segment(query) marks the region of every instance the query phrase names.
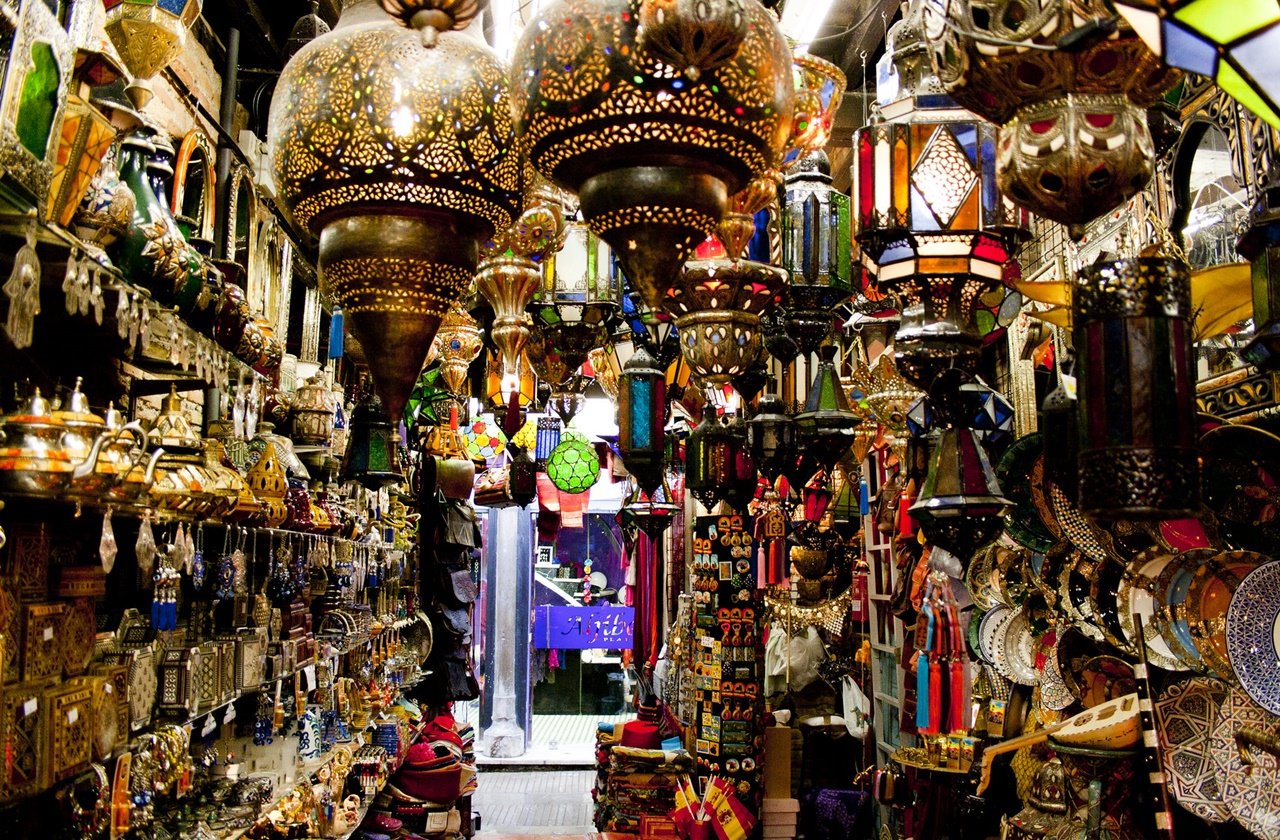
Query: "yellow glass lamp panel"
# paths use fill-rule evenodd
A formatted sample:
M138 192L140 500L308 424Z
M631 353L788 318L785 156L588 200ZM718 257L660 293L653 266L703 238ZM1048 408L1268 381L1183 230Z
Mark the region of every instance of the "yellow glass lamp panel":
M1221 45L1226 45L1249 33L1280 20L1280 4L1273 0L1196 0L1175 11L1174 17Z
M1243 106L1278 129L1280 129L1280 115L1258 93L1229 63L1224 61L1220 63L1219 72L1215 82L1229 95L1236 99Z
M903 215L907 212L909 204L909 178L910 170L908 162L908 150L905 135L899 135L894 148L894 164L892 170L893 184L894 210Z

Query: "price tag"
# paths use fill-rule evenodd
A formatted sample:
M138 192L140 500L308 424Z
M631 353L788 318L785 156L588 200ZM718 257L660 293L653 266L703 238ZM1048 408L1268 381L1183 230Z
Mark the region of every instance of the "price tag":
M314 664L306 667L304 671L308 691L314 691L317 687L316 668Z
M34 714L38 708L38 698L33 697L27 700L22 707L22 716L25 717Z
M236 715L235 712L235 704L233 703L228 705L222 723L227 724L234 720Z
M47 642L52 640L54 637L54 628L50 626L43 629L43 641Z
M75 725L79 718L79 710L76 708L72 708L67 712L66 719L68 725Z
M207 715L201 731L202 736L207 737L215 731L217 727L217 721L213 715Z
M114 690L114 686L108 682L103 685L104 693L109 695L113 694Z

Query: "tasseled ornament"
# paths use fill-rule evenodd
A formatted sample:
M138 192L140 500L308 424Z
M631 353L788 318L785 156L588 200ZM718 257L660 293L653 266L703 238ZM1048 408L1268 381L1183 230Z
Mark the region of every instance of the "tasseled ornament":
M929 723L926 731L930 734L936 734L941 731L943 723L942 719L943 697L944 689L941 664L934 660L929 666L929 685L928 708Z
M868 516L870 513L870 508L869 499L870 495L869 484L865 476L861 476L859 482L859 512L861 516Z
M916 704L916 727L922 733L926 732L929 727L930 701L930 688L928 656L926 652L920 651L917 656L916 663L916 687L917 691Z
M913 498L909 491L904 490L899 497L898 520L898 532L900 536L909 538L915 535L917 528L914 520L909 511L910 508L913 503Z
M965 698L967 685L964 663L957 657L950 662L950 717L948 731L952 732L967 729L966 710L967 706Z

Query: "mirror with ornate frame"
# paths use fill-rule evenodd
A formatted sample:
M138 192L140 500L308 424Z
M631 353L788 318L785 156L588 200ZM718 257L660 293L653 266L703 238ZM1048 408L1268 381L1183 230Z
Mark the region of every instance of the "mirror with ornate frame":
M251 276L260 216L260 207L250 171L244 165L236 165L231 174L230 202L228 209L227 240L225 244L227 258L239 264L247 277Z
M172 203L175 215L192 220L193 236L207 240L213 240L215 217L215 155L212 144L206 135L198 130L191 130L183 139L176 156Z

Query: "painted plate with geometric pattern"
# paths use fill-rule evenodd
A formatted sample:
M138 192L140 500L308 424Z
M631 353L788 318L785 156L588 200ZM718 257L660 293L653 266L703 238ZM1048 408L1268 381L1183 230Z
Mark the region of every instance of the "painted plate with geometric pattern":
M1210 738L1209 749L1215 763L1224 803L1241 826L1263 840L1280 840L1280 785L1276 781L1280 765L1276 758L1262 751L1255 751L1256 762L1248 766L1243 764L1235 740L1235 733L1245 726L1273 733L1276 727L1276 718L1266 710L1254 703L1246 693L1232 687L1221 707L1219 716Z
M1232 595L1226 621L1226 643L1231 666L1244 689L1255 702L1274 714L1280 714L1280 561L1273 561L1257 567L1243 579Z
M1209 741L1228 690L1224 683L1208 677L1194 677L1172 683L1161 692L1155 703L1160 723L1160 740L1164 748L1162 754L1166 783L1170 793L1181 806L1204 819L1217 823L1228 821L1232 817L1223 799L1217 766L1209 750Z

